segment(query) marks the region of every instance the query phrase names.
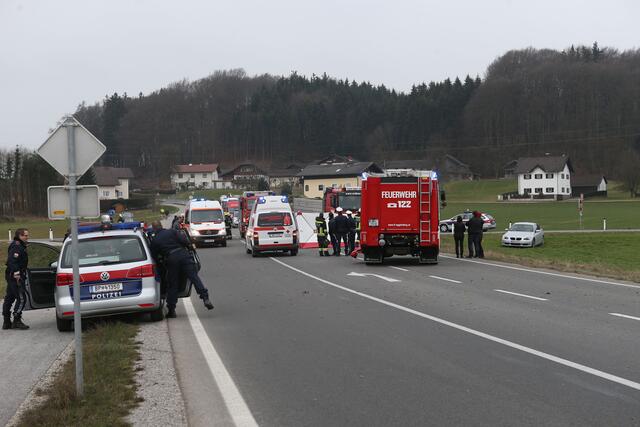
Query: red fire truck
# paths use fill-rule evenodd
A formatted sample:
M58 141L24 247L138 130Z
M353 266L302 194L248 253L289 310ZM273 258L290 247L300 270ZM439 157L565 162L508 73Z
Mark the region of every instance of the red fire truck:
M342 207L345 211L350 210L356 212L361 206L361 191L360 187L348 187L346 188L327 188L324 193L323 200L323 208L324 212L335 212L336 207Z
M276 195L274 191L244 191L240 200L240 210L241 214L240 231L241 238L244 238L252 210L259 196L265 196L269 195L272 196Z
M361 229L361 251L364 255L366 264L381 264L385 258L395 255L410 255L418 258L420 263L437 264L439 251L439 218L440 198L439 185L436 172L432 172L429 176L415 177L379 177L369 176L362 184Z

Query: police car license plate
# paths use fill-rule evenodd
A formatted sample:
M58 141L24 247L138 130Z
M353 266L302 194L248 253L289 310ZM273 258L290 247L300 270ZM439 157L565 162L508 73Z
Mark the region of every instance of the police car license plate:
M217 240L213 239L205 239L204 242L207 243L213 243Z
M123 284L121 283L111 283L107 284L100 284L91 286L91 293L92 293L115 292L124 290L123 289Z
M284 234L281 232L270 232L268 233L269 237L280 237Z

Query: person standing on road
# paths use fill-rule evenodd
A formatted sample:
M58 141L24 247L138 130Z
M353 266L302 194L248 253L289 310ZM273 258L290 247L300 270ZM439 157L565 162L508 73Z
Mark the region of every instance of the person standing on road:
M332 246L333 252L331 255L335 255L340 252L337 245L337 241L335 233L335 220L333 212L328 213L328 230L330 241Z
M152 227L156 230L156 234L151 244L151 249L153 257L157 260L162 257L168 272L168 285L166 301L168 310L167 318L175 318L176 314L175 310L178 297L178 292L180 284L185 277L193 284L198 294L203 301L206 308L210 310L214 308L209 298L208 290L204 285L198 275L198 268L193 256L190 252L191 244L185 233L174 229L164 229L160 221L155 221Z
M323 213L319 213L318 217L316 217L315 222L316 231L319 251L319 256L329 256L328 249L328 244L327 233L328 235L327 225Z
M27 248L29 233L28 229L24 228L20 228L16 230L12 243L9 246L5 274L5 278L7 286L2 311L4 319L2 329L16 329L25 330L30 328L22 322L22 312L25 307L27 298L25 287L25 283L27 276L28 259ZM13 323L11 320L11 311L13 305Z
M336 246L337 252L333 255L339 256L341 251L341 245L344 241L345 249L345 255L349 256L349 246L348 237L351 227L350 221L347 217L343 215L343 209L339 206L336 210L337 215L334 219L334 230L336 237Z
M185 218L184 214L180 214L182 215L179 215L176 221L172 224L172 228L176 230L180 230L184 224Z
M355 249L356 227L356 222L353 216L353 212L348 209L346 213L349 221L348 244L348 251L347 255L351 254Z
M481 213L477 211L473 211L473 216L467 223L468 234L469 242L468 241L469 256L466 258L484 258L484 254L482 246L483 228L484 223L481 217Z
M454 236L455 249L457 258L463 258L463 250L464 238L466 227L461 216L458 216L453 226Z
M356 232L355 241L357 246L360 246L360 241L361 221L361 211L359 208L354 219L356 224Z

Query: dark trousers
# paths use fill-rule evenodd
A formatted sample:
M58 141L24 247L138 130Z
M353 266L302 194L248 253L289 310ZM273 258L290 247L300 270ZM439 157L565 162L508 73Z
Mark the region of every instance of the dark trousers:
M3 317L9 317L11 314L11 309L13 305L14 320L20 318L26 304L27 298L24 281L22 280L18 281L5 275L7 284L6 293L2 309L2 313Z
M336 235L333 232L330 236L331 244L333 249L333 253L334 255L339 253L340 251L339 245L338 244Z
M208 291L199 277L198 272L197 265L189 252L185 249L176 252L170 255L167 260L168 278L167 301L167 307L171 309L176 307L180 285L185 278L189 280L194 286L201 299L208 299Z
M318 247L320 255L328 255L328 247L329 243L327 237L318 235L317 238L318 243Z
M459 257L463 257L463 253L464 235L460 235L458 236L454 235L454 239L456 256Z
M337 252L335 253L339 254L341 250L341 245L344 241L344 246L345 254L348 255L349 245L348 237L348 233L336 233L336 238L337 242L336 246Z
M482 241L483 233L474 233L469 235L469 240L468 244L469 254L470 257L478 257L483 258L484 254L482 246Z
M348 242L349 254L353 252L355 250L355 246L356 232L354 231L352 231L348 233Z

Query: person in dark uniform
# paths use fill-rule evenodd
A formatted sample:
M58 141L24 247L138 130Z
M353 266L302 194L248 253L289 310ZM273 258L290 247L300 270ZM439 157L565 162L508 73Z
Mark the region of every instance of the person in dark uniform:
M2 329L16 329L25 330L30 328L22 322L22 312L25 306L27 298L25 287L25 281L27 277L28 256L27 251L27 247L29 236L29 231L25 228L20 228L16 230L12 243L9 246L5 274L5 279L7 284L6 293L3 305L2 312L4 319ZM13 305L13 323L11 320L11 311Z
M230 212L225 212L224 214L224 218L226 234L227 239L232 239L232 220Z
M337 215L334 219L334 230L336 237L337 244L336 246L337 252L333 255L339 256L341 251L341 245L344 241L345 249L345 255L349 256L349 246L348 237L351 227L350 221L347 217L343 215L343 209L339 206L336 210Z
M348 238L348 251L347 255L351 254L355 250L356 228L356 222L353 216L352 211L348 210L346 213L349 221L349 231L347 236Z
M469 256L466 258L484 258L484 254L482 246L483 228L483 221L481 217L481 213L477 211L473 211L473 217L467 222L468 236L469 241L468 242Z
M319 252L319 256L329 256L328 249L328 244L329 244L327 236L328 232L327 225L324 217L322 213L319 213L315 220L315 224L318 244Z
M333 212L330 212L328 216L328 228L329 236L333 251L333 255L339 254L339 248L337 244L337 240L335 234L335 220Z
M356 234L355 241L357 246L360 246L360 242L361 222L361 211L359 208L354 219L356 224Z
M209 298L209 294L207 289L202 282L198 275L198 267L193 257L189 251L193 247L185 233L174 229L163 229L162 224L158 221L154 221L153 226L154 230L157 230L151 245L152 254L157 261L161 256L168 271L167 307L168 309L167 318L176 318L175 308L177 303L179 286L182 279L186 277L194 286L198 294L203 301L206 308L210 310L214 308Z
M175 222L172 224L172 228L176 230L178 230L182 229L183 223L184 225L185 218L184 214L180 214Z
M458 216L455 223L453 225L454 237L456 256L458 258L463 258L463 249L464 239L466 227L463 221L462 216Z

